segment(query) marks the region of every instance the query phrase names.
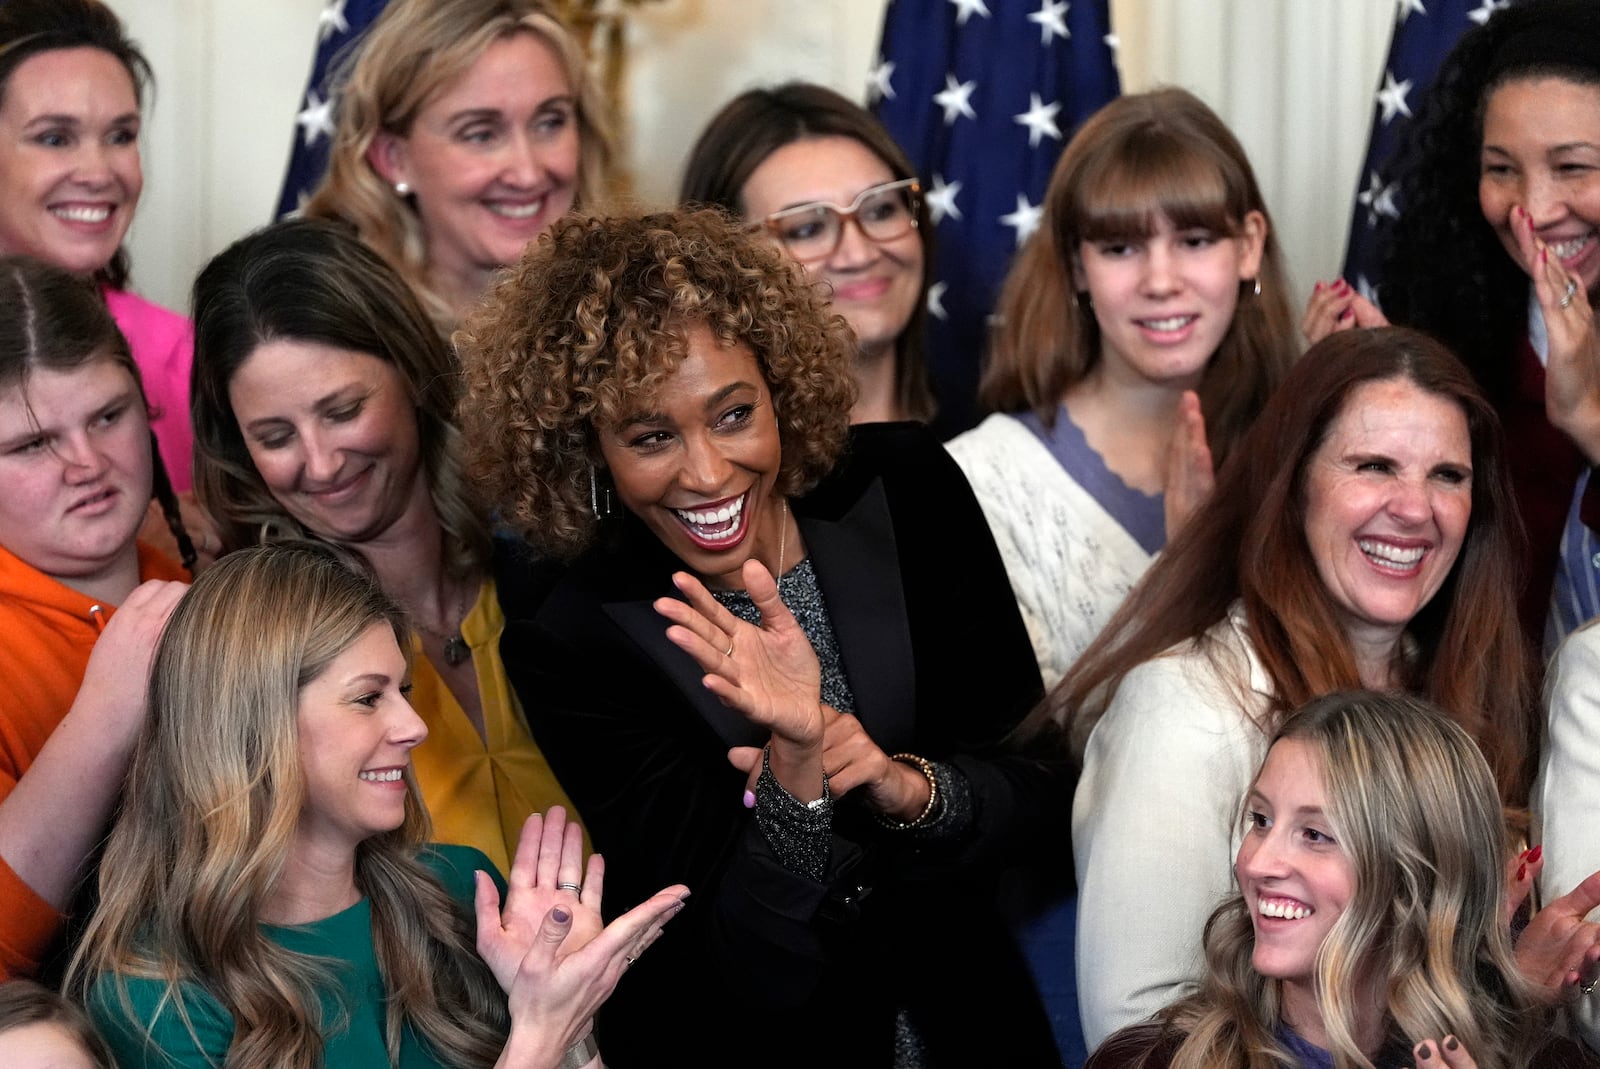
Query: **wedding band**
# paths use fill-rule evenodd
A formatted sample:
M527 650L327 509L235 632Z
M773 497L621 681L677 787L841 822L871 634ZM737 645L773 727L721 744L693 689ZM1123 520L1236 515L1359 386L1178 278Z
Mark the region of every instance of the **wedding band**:
M730 645L724 653L724 657L731 657L734 647L734 641L730 635Z
M1577 290L1577 282L1570 278L1567 282L1565 291L1559 302L1559 307L1564 309L1570 307L1574 296Z
M1594 992L1598 983L1600 983L1600 976L1593 978L1586 984L1580 985L1579 989L1583 995L1587 996Z
M569 882L559 882L557 885L558 890L569 891L575 894L581 895L582 888L580 884Z
M625 969L629 967L638 960L636 957L625 956Z

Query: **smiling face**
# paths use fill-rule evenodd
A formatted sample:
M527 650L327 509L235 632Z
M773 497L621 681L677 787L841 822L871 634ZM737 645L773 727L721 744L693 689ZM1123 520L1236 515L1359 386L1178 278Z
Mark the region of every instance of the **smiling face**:
M829 256L803 265L812 278L830 285L832 309L849 322L863 355L876 357L889 353L912 317L921 289L924 265L922 237L915 227L887 241L873 241L853 221L843 224L839 244ZM772 213L805 204L822 202L843 210L849 208L864 190L897 180L889 165L855 139L841 136L810 137L784 145L766 158L749 176L740 194L746 218L756 223Z
M393 364L372 355L311 342L278 339L258 346L228 381L229 400L248 451L270 494L306 530L334 542L356 544L380 538L413 509L431 509L421 461L417 416L403 377Z
M298 752L306 787L297 836L302 844L319 843L341 852L372 836L400 827L405 819L411 751L427 737L427 728L408 702L407 664L387 623L375 623L300 690L297 712Z
M1355 866L1337 839L1328 812L1321 761L1312 747L1302 740L1286 737L1273 745L1247 798L1245 833L1236 858L1235 875L1251 916L1255 937L1252 965L1260 975L1284 981L1285 1018L1304 1035L1315 1035L1321 1028L1305 1027L1307 1013L1317 1015L1314 993L1315 962L1325 939L1356 894Z
M420 109L407 135L380 134L368 156L374 167L390 184L403 182L411 186L427 247L429 276L444 293L481 293L491 272L516 261L526 246L573 206L579 165L579 128L573 91L556 51L532 32L518 32L494 41L469 70Z
M1512 259L1532 274L1511 230L1511 212L1518 205L1529 212L1536 236L1543 240L1571 274L1582 280L1588 293L1600 295L1600 85L1576 83L1559 77L1535 77L1506 82L1491 93L1485 104L1479 194L1481 211Z
M1392 649L1411 620L1436 594L1453 568L1466 534L1472 508L1472 449L1465 413L1455 401L1423 390L1407 378L1366 382L1354 388L1309 461L1304 475L1307 543L1321 579L1334 602L1347 637L1356 649Z
M1080 242L1076 267L1079 288L1088 291L1101 335L1100 373L1121 380L1135 380L1172 385L1180 389L1194 388L1232 324L1242 282L1255 278L1259 272L1266 231L1265 216L1251 211L1236 238L1199 228L1177 230L1163 212L1152 212L1153 231L1145 237Z
M24 382L0 388L0 536L0 545L34 568L82 591L99 579L127 567L136 557L135 535L151 498L150 436L144 404L133 374L111 358L98 358L66 371L35 367Z
M72 48L40 52L18 64L0 94L0 254L27 254L85 276L105 267L122 243L143 187L137 140L141 123L133 78L117 58L96 48Z
M753 556L775 569L784 521L781 498L776 489L781 461L780 437L770 392L754 353L743 344L724 348L707 327L697 324L686 331L687 356L653 396L641 399L637 410L615 423L596 427L601 453L621 501L697 576L715 588L742 588L741 567Z

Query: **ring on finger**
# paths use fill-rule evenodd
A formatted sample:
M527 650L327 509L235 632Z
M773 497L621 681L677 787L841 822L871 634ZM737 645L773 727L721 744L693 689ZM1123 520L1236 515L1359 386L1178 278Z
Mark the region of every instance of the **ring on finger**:
M1558 303L1560 308L1565 309L1569 307L1577 290L1577 281L1569 278L1564 292Z
M581 885L568 881L562 881L557 884L558 890L569 891L575 894L581 895L582 889Z
M734 647L734 641L731 635L728 648L723 653L724 657L731 657Z
M1598 982L1600 984L1600 975L1590 979L1587 983L1579 985L1579 989L1582 994L1586 996L1592 994L1595 990Z

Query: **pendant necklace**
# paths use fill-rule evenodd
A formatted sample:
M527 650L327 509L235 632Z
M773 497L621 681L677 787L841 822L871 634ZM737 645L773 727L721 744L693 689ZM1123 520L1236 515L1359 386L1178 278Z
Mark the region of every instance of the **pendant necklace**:
M461 626L466 614L466 607L458 604L458 610L454 618L458 621L453 631L448 633L441 632L417 620L417 626L423 631L440 641L442 645L442 654L447 665L454 669L470 657L471 651L461 631Z

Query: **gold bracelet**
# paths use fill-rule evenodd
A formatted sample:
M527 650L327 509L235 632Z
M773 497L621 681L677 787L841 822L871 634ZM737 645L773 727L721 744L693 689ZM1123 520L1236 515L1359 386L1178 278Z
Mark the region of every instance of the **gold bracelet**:
M910 822L901 822L883 814L876 814L878 821L884 826L894 830L910 830L926 825L931 819L936 810L940 798L937 774L931 762L917 755L908 753L898 753L891 756L891 760L915 767L923 774L929 784L929 798L920 814Z

